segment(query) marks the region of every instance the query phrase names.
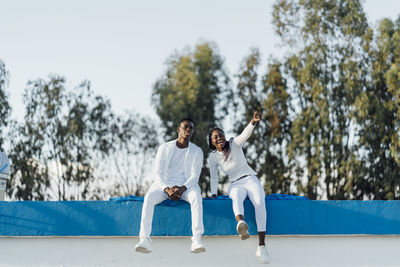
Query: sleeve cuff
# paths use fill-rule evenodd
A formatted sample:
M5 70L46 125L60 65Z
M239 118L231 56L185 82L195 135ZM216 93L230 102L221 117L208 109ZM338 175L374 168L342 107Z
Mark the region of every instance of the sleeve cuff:
M191 187L190 184L191 183L184 183L183 186L184 186L188 189Z

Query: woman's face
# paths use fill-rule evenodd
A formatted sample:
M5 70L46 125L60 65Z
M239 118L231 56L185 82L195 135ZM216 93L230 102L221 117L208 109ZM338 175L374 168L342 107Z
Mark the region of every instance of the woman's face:
M218 151L222 151L226 143L226 139L224 133L219 130L214 130L211 135L211 137L212 145L215 146Z

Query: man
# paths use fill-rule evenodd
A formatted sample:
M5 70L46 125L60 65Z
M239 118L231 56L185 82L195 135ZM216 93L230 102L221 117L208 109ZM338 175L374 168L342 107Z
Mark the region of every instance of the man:
M151 186L144 198L144 202L142 210L141 223L139 236L141 241L134 247L137 252L148 253L152 251L150 243L151 241L150 237L154 210L154 206L168 198L175 201L181 199L190 203L191 207L192 232L193 236L192 239L191 252L196 253L204 252L205 249L201 241L201 237L204 231L203 220L203 212L201 192L198 183L199 176L202 168L203 160L203 153L201 149L189 141L194 131L194 123L190 118L185 118L180 121L177 129L178 135L178 139L162 144L159 148L157 152L154 164L154 169L155 181Z
M2 201L4 200L5 190L6 192L7 181L9 177L10 173L10 165L8 157L2 152L0 152L0 201Z

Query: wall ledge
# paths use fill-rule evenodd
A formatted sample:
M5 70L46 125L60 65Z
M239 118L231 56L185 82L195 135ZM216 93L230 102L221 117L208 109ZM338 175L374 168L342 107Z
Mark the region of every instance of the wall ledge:
M25 201L8 202L0 201L0 235L5 237L28 236L72 236L111 237L138 236L139 230L142 202L134 201L119 202L109 201ZM289 236L298 235L313 236L328 235L332 236L351 235L400 235L400 201L328 201L266 200L267 214L267 235L274 236ZM181 203L181 205L171 206L161 204L156 206L153 221L153 236L191 236L191 229L190 208L188 203ZM204 200L203 205L205 236L231 236L236 235L236 226L230 200ZM253 207L250 201L245 200L245 218L249 226L249 231L252 236L257 234Z

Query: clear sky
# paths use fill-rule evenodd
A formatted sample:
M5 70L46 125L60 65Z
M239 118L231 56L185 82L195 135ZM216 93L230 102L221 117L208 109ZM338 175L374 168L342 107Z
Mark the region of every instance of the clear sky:
M260 0L206 0L198 1L176 0L118 0L114 1L96 0L24 0L0 0L0 56L10 73L10 82L8 90L13 111L12 117L21 120L23 116L22 94L28 80L47 78L50 72L66 76L70 87L77 85L84 79L91 80L93 91L111 99L114 110L119 113L129 109L157 118L150 102L152 87L157 78L163 73L165 60L176 50L180 51L188 46L192 47L201 40L212 41L217 44L231 74L235 74L241 61L252 46L259 47L265 59L271 54L280 55L279 40L272 30L272 4L276 1ZM385 16L395 19L400 12L400 0L367 0L364 5L370 22L374 23Z

